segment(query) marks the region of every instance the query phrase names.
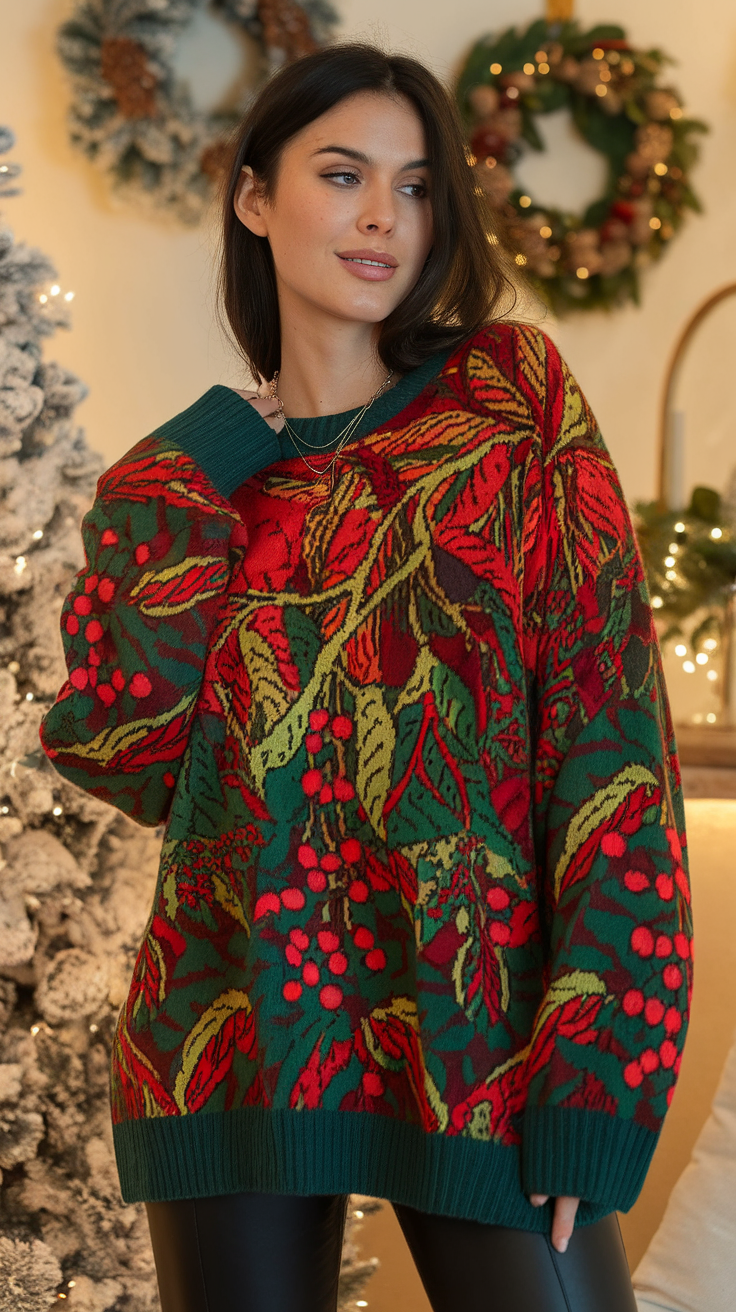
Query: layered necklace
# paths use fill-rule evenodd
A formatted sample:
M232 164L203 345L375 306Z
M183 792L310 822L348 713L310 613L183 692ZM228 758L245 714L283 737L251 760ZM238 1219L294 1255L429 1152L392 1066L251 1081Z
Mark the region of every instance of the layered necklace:
M311 463L305 452L324 452L324 446L314 446L298 435L290 424L284 412L283 403L277 392L279 370L275 373L270 385L269 399L278 401L278 412L282 417L285 429L298 455L308 470L315 476L312 481L318 484L329 472L330 478L330 491L333 490L335 464L343 448L351 439L358 428L363 418L376 399L386 390L393 376L392 369L385 379L368 401L351 419L342 431L329 441L337 444L331 457L326 465L320 468Z

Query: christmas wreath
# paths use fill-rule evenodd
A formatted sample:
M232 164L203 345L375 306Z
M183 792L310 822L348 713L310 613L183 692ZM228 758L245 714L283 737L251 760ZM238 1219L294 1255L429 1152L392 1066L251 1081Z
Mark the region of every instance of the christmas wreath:
M113 179L116 188L165 208L185 223L198 222L215 181L227 160L227 138L243 111L203 113L195 110L187 84L176 78L171 61L177 39L208 0L85 0L58 32L58 52L74 83L70 125L71 141ZM327 0L211 0L210 8L255 41L259 54L259 84L274 67L313 51L326 40L337 18Z
M480 186L506 217L514 258L556 313L613 306L629 299L639 302L639 271L662 254L689 209L701 209L688 177L699 152L695 135L707 130L705 123L686 117L677 90L657 83L664 66L672 61L659 50L636 51L620 26L599 25L584 33L574 20L555 24L539 19L522 31L510 28L497 38L488 37L475 44L459 77L457 96L470 141L470 159ZM606 157L609 167L606 191L579 215L540 204L518 187L512 169L526 147L545 149L535 121L537 117L567 107L582 138Z

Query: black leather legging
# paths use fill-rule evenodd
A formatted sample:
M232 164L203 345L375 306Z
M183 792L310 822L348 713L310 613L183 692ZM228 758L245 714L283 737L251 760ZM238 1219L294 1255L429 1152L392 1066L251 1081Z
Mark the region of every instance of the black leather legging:
M157 1270L162 1312L335 1312L347 1197L242 1193L237 1195L146 1204ZM394 1208L434 1312L637 1312L626 1257L615 1212L593 1225L574 1229L566 1254L559 1254L544 1235L426 1213L395 1202Z

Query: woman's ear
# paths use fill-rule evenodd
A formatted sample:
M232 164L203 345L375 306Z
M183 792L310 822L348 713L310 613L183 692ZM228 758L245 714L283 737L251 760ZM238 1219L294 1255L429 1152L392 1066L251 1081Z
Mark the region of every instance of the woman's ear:
M267 236L267 227L263 213L262 197L259 197L253 170L250 166L244 166L241 170L241 179L234 195L234 209L239 220L251 231L256 235L263 237Z

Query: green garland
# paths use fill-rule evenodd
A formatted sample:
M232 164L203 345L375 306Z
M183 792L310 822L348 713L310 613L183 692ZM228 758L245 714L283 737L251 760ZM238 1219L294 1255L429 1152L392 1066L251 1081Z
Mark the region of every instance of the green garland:
M672 88L658 85L658 77L670 59L659 50L636 51L621 27L601 24L584 33L576 21L552 24L540 19L523 30L512 29L480 41L473 47L458 81L457 97L470 142L471 160L480 186L506 217L509 237L517 261L539 293L556 313L612 307L631 299L638 304L640 269L659 258L682 223L686 211L701 209L688 177L699 153L695 135L708 130L704 123L684 116L680 95ZM544 149L535 118L568 107L583 138L606 157L610 168L605 192L580 215L539 204L521 191L513 176L513 166L526 148Z
M195 109L187 84L176 78L171 60L178 38L202 8L210 8L255 43L258 56L255 84L248 92L252 96L275 66L315 50L328 39L337 17L328 0L176 0L83 0L58 32L58 53L72 79L73 97L69 117L71 141L111 179L115 190L169 212L184 223L199 222L228 156L227 139L246 107L241 103L233 110L202 113Z

